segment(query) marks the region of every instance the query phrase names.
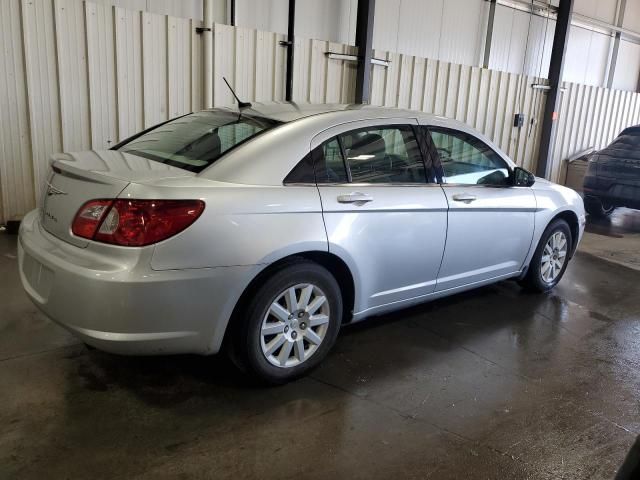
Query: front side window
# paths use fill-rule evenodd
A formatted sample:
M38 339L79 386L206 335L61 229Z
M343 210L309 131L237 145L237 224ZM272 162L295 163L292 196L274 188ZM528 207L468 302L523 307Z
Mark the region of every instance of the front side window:
M190 114L165 123L135 138L119 148L120 151L144 157L156 161L195 172L201 172L230 150L259 134L281 123L266 118L218 110L210 110Z
M399 126L397 127L371 127L346 133L339 136L353 183L398 183L403 184L426 183L425 171L420 150L411 126Z
M463 132L451 129L430 127L429 131L438 154L444 175L444 182L454 184L506 186L510 184L509 179L510 171L504 160L485 143L473 136Z

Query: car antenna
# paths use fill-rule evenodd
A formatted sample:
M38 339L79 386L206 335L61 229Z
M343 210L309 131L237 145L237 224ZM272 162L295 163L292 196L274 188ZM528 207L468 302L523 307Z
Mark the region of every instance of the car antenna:
M238 103L238 104L239 109L248 108L246 107L251 107L253 105L249 102L244 102L240 100L231 86L225 77L223 77L223 79L227 86Z

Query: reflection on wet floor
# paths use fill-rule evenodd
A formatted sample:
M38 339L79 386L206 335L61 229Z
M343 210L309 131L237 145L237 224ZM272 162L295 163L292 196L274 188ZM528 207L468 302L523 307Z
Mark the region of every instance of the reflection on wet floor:
M609 218L596 218L588 215L585 233L579 247L579 251L634 269L640 270L640 211L618 207Z
M630 234L640 233L640 211L624 208L618 208L613 212L611 216L603 218L599 218L588 215L587 218L586 232L617 238L621 238L626 234Z

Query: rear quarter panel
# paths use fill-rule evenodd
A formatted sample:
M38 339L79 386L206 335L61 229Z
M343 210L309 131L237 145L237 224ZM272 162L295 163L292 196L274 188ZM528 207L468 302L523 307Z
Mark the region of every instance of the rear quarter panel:
M314 186L256 186L232 184L195 178L169 180L153 185L130 184L119 197L124 198L202 199L205 203L205 210L199 219L183 232L155 246L151 262L152 269L159 270L257 265L270 263L286 256L305 251L327 251L328 247L318 189Z

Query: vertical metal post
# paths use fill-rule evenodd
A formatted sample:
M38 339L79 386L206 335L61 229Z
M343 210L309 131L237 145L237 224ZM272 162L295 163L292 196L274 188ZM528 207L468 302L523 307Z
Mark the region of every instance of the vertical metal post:
M369 103L370 99L371 66L372 50L372 43L374 23L375 4L375 0L358 0L357 14L356 35L355 43L358 48L358 55L359 59L356 77L356 82L355 103Z
M496 7L496 0L489 0L489 9L486 34L485 41L484 56L483 61L483 68L489 68L490 55L491 49Z
M295 18L295 14L296 0L289 0L288 5L288 16L287 39L286 45L287 50L286 63L286 73L285 96L286 101L292 101L293 93L294 53Z
M536 171L536 176L548 178L551 165L550 160L557 123L560 89L563 75L565 54L568 42L573 5L573 0L560 0L558 11L549 69L549 83L550 89L547 94L541 132L539 153Z
M612 48L606 84L606 88L612 88L617 62L621 37L621 32L616 31ZM622 28L627 0L618 0L618 6L615 25Z
M230 11L230 20L229 22L231 26L236 26L236 1L234 0L230 0L229 13Z

